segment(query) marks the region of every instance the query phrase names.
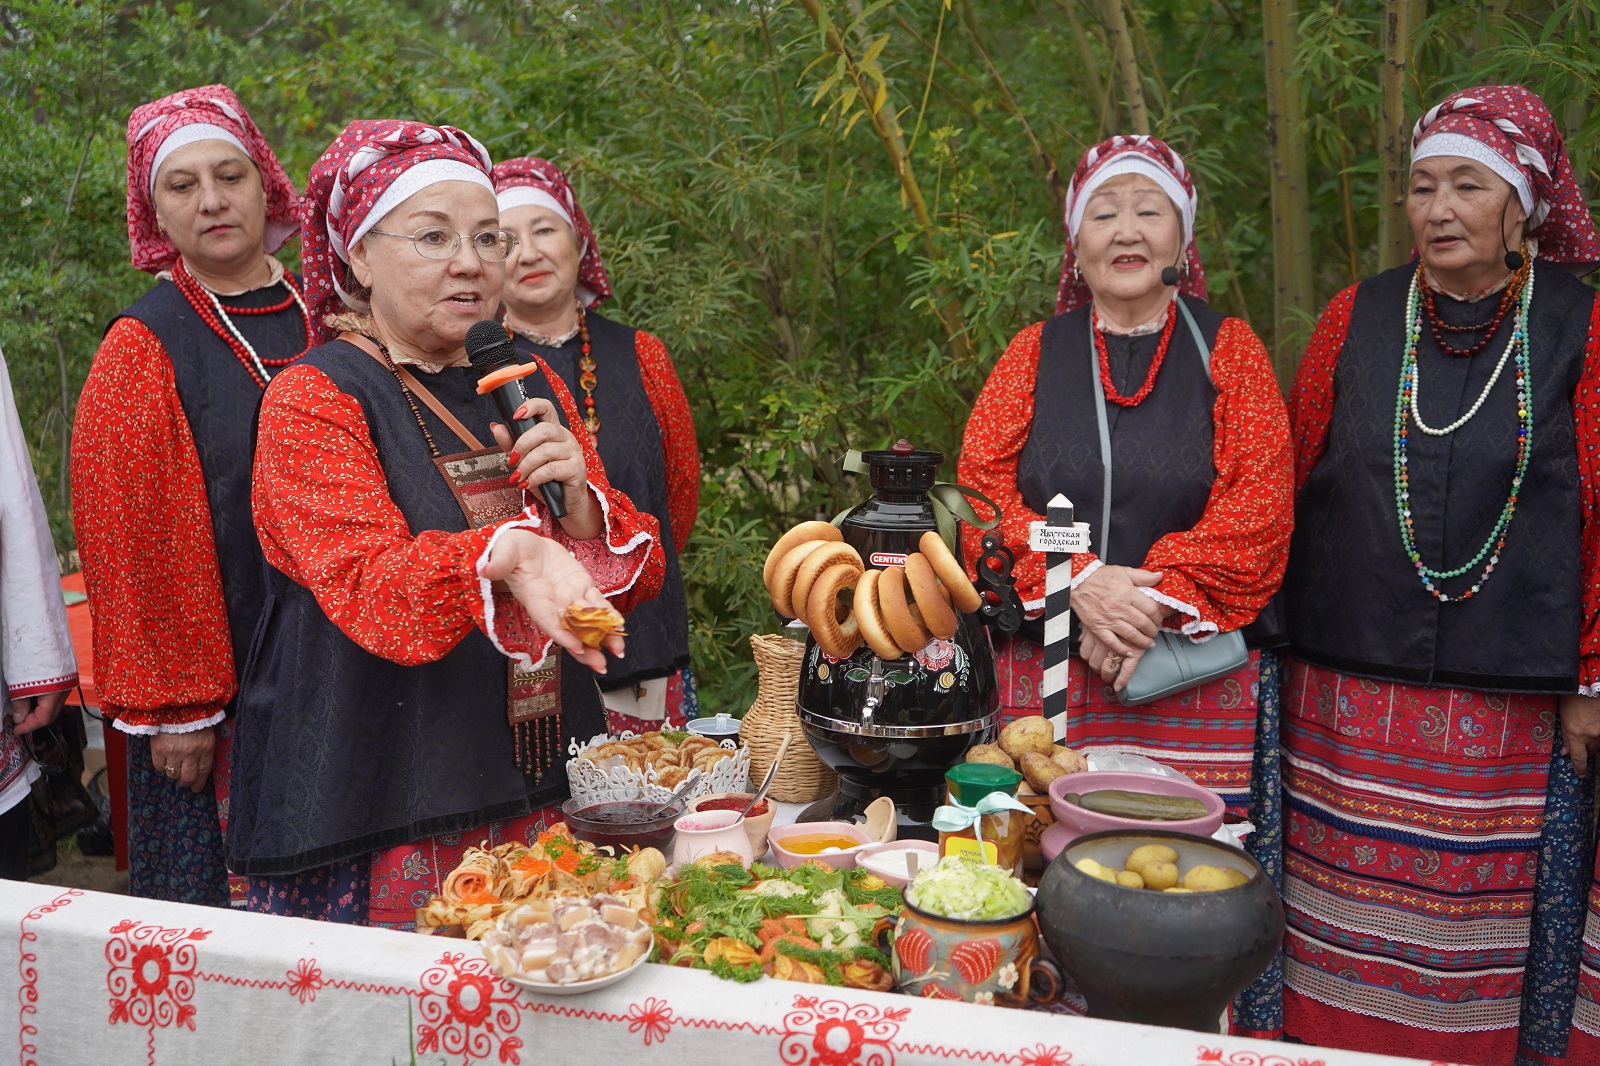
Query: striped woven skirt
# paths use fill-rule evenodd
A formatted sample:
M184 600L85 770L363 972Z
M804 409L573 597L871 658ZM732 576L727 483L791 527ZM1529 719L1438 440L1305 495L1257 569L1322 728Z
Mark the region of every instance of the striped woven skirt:
M1584 906L1596 859L1591 829L1592 789L1578 780L1560 749L1557 697L1405 685L1354 677L1288 660L1283 684L1283 776L1287 802L1284 893L1287 912L1285 1026L1288 1035L1319 1045L1467 1063L1561 1063L1600 1060L1565 1057L1572 1031Z
M1136 707L1122 707L1109 687L1090 677L1086 662L1077 656L1069 660L1066 744L1086 754L1121 752L1139 754L1167 764L1220 794L1232 815L1245 817L1257 827L1247 840L1247 849L1281 891L1282 866L1282 812L1279 767L1279 660L1272 652L1253 652L1246 666L1228 676L1162 700ZM1006 639L995 645L1002 720L1041 714L1042 646L1021 639ZM1280 958L1234 1002L1231 1024L1233 1034L1272 1039L1282 1033L1282 962Z

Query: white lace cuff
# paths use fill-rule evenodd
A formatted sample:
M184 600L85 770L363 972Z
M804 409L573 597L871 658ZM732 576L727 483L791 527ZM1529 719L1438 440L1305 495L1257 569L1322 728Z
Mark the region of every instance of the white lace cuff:
M1176 632L1191 638L1197 643L1203 643L1220 632L1217 623L1201 620L1198 608L1160 592L1157 588L1141 586L1139 590L1159 603L1189 617L1178 628L1164 623L1161 628L1168 632Z
M219 724L225 720L226 714L220 710L214 714L203 719L182 723L158 725L131 725L119 720L112 720L111 724L119 731L132 735L154 736L159 733L178 734L192 732Z

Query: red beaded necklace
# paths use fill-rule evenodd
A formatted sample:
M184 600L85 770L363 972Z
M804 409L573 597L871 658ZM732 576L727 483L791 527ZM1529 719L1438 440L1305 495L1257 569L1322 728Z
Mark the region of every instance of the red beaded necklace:
M597 436L601 426L600 420L595 408L594 390L597 384L596 370L598 366L591 355L590 335L587 326L585 309L580 303L578 311L578 325L581 341L581 353L578 365L580 370L579 384L584 391L584 419L586 427L592 436Z
M174 282L196 312L212 331L225 341L247 371L261 388L265 389L270 376L265 368L286 366L305 355L311 348L311 335L309 311L291 276L286 271L281 280L288 293L285 299L277 304L253 308L225 307L217 297L197 281L179 258L172 271ZM291 356L275 358L262 356L248 343L230 320L230 315L265 315L284 311L294 304L299 305L307 339L306 347Z
M1430 285L1422 284L1422 299L1427 320L1435 340L1445 354L1466 358L1478 354L1488 347L1510 309L1516 306L1528 267L1526 259L1524 266L1515 272L1503 291L1495 314L1488 322L1475 326L1454 326L1444 322L1438 313L1435 294ZM1473 333L1482 330L1482 335L1478 342L1468 348L1455 348L1446 341L1444 333L1458 334Z
M1094 340L1098 354L1101 383L1107 399L1123 407L1137 406L1150 394L1161 366L1168 352L1177 316L1176 310L1169 308L1167 320L1160 337L1157 349L1142 387L1131 398L1118 393L1112 381L1108 346L1104 332L1096 322L1093 330Z

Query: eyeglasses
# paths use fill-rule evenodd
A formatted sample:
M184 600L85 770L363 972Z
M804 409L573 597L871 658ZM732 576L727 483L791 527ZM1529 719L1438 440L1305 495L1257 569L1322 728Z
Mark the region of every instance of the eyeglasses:
M369 229L368 233L412 241L417 253L431 260L448 260L455 256L463 239L468 239L481 261L498 263L508 259L517 242L514 235L503 229L486 230L473 234L469 238L450 228L433 226L422 228L409 235Z

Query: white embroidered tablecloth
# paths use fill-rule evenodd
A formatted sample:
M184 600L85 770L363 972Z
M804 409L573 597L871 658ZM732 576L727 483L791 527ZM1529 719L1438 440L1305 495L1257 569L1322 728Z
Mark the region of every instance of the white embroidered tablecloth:
M651 964L610 988L574 997L542 997L522 991L491 973L474 943L0 881L0 1011L17 1010L16 1044L0 1044L0 1061L30 1066L132 1066L136 1064L410 1064L508 1063L548 1066L646 1061L713 1066L906 1066L924 1062L1068 1066L1348 1066L1407 1061L1173 1030L783 982L727 983L708 974Z

